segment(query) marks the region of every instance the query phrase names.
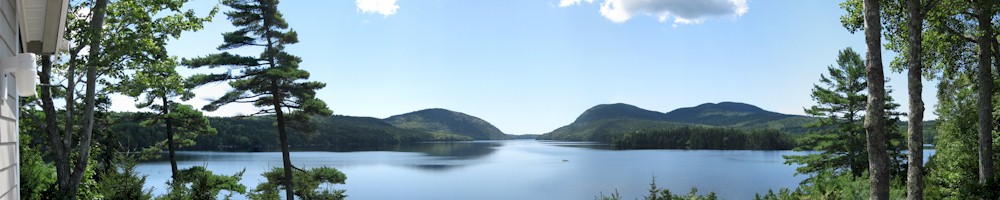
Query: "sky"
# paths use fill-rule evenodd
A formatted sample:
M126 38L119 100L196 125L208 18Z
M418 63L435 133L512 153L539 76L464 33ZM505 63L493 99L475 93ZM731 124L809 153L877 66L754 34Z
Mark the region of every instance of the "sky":
M300 68L311 72L311 80L328 84L316 94L338 115L363 116L381 118L429 108L443 108L483 118L507 134L543 134L570 123L585 110L598 104L625 103L660 112L707 103L728 101L752 104L771 111L790 114L804 114L803 109L815 104L810 97L810 90L830 65L834 65L837 51L850 47L863 54L865 50L863 33L851 34L838 21L844 13L836 1L658 0L507 0L503 1L415 0L297 1L285 0L278 6L291 28L298 32L300 43L288 46L287 51L302 58ZM180 58L190 58L220 52L214 48L222 43L221 33L236 30L220 12L203 30L182 33L182 37L168 42L168 52ZM887 70L888 85L901 109L907 108L905 75ZM229 89L222 83L204 86L195 90L197 98L186 103L199 107ZM212 116L228 116L253 113L257 110L248 104L233 104L205 114ZM927 119L935 119L936 83L925 81L924 100L928 106ZM218 3L213 0L193 0L185 7L203 15ZM132 97L112 96L114 111L135 111ZM214 72L201 69L180 69L183 75ZM230 52L256 56L260 49L244 49ZM882 50L886 67L896 53Z

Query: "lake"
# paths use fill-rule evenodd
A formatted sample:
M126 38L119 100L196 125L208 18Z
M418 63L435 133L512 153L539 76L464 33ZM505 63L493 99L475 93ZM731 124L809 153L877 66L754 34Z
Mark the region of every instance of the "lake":
M574 199L593 199L602 192L608 194L617 190L626 199L640 198L647 193L651 177L655 176L657 185L669 189L673 192L686 194L692 187L697 187L702 194L712 190L725 199L750 199L757 193L765 193L769 188L794 187L807 176L793 176L796 166L784 165L782 155L800 155L804 152L783 151L719 150L611 150L603 145L591 143L524 140L501 141L448 142L365 148L356 150L340 148L333 152L291 152L294 165L303 168L326 166L336 167L347 175L347 184L332 186L336 189L345 189L349 199ZM263 178L260 174L281 164L281 152L178 152L178 166L182 169L194 166L204 166L217 174L233 174L245 169L242 183L252 190ZM166 182L170 178L169 161L152 161L140 163L136 168L140 173L148 176L146 187L153 190L154 195L165 194ZM933 154L933 149L927 149L925 155ZM236 193L235 199L246 199Z

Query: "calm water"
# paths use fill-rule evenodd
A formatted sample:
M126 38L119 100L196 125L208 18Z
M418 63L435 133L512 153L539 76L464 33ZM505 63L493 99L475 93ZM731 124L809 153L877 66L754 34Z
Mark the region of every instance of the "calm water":
M766 192L770 188L794 187L806 176L793 176L796 167L783 164L782 155L802 154L801 152L783 151L662 150L606 150L600 145L585 143L555 142L542 142L530 140L436 143L370 148L362 151L338 150L341 152L292 152L292 161L299 167L333 166L344 172L348 177L346 185L335 185L335 189L346 189L350 199L592 199L601 192L607 194L617 189L625 199L641 198L647 191L651 176L657 176L657 186L669 188L673 192L687 193L693 186L703 192L714 191L724 199L741 199L752 198L754 194ZM276 152L253 153L215 152L180 152L179 167L204 166L218 174L233 174L245 169L243 184L253 189L263 178L259 175L272 167L281 166L281 154ZM142 162L137 168L143 175L148 175L146 187L153 189L154 195L163 194L170 174L168 161ZM237 199L246 198L236 194Z

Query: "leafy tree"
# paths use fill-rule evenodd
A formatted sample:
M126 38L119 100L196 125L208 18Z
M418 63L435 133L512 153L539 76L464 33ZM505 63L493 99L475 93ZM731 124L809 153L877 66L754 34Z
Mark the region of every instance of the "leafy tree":
M905 15L897 11L903 9L890 9L887 15L891 17L907 19L905 28L896 28L902 23L890 23L888 30L898 30L906 33L905 50L893 49L898 52L905 52L905 56L908 73L907 80L909 98L908 142L907 194L907 198L913 200L924 199L924 187L923 146L924 142L923 137L923 117L925 109L922 97L922 74L925 73L923 55L923 33L925 18L930 7L936 6L937 1L929 0L906 0L905 6L906 10ZM886 34L890 43L894 42L892 34Z
M988 102L995 98L992 89L987 89L995 82L988 61L1000 57L1000 49L997 45L996 24L989 19L999 16L996 1L926 0L921 2L909 1L887 1L884 5L883 23L886 27L887 48L902 53L892 63L895 69L909 69L911 93L919 83L913 83L918 75L913 66L921 64L925 76L938 78L941 82L938 86L938 115L942 120L936 131L946 140L933 140L938 151L928 164L927 194L936 198L949 197L976 198L973 194L968 177L977 176L981 178L980 187L985 187L982 181L989 182L988 175L996 173L996 164L991 161L997 159L995 152L996 144L988 144L998 139L991 132L990 119L996 118L990 109L996 109L995 103ZM860 28L861 13L852 11L850 15L842 18L849 30ZM910 179L919 179L921 173L914 170L919 166L919 151L912 151ZM860 0L848 0L844 5L854 11L860 10ZM970 130L978 133L978 139L966 140ZM918 198L919 192L911 191L909 198ZM969 127L974 121L979 121L978 127ZM909 180L913 185L919 184L920 180ZM979 159L967 157L974 154L980 155ZM913 141L910 147L915 149L918 142ZM967 161L981 160L968 166ZM914 115L910 123L919 122ZM911 110L911 116L922 112ZM976 143L979 150L968 145ZM1000 63L994 62L994 67L1000 68ZM976 105L975 109L968 109L968 105ZM983 90L968 92L970 88ZM979 191L976 195L986 194ZM975 94L979 97L967 97ZM911 106L920 105L912 102ZM979 113L978 118L972 113ZM935 165L936 170L929 170Z
M199 74L190 78L196 86L212 82L228 81L233 89L204 107L205 110L213 110L230 103L250 103L262 109L253 115L274 114L283 156L284 180L287 198L292 199L293 167L289 156L287 126L300 129L312 129L309 123L311 115L328 115L332 113L323 101L315 98L315 90L325 87L324 83L312 81L300 82L296 81L309 78L309 72L297 68L301 58L285 52L285 45L298 43L297 33L290 29L277 8L278 0L224 0L223 4L234 9L226 14L238 30L223 33L224 43L217 48L223 50L245 47L263 47L264 51L257 57L233 55L227 52L218 53L183 61L184 64L194 68L205 67L213 68L223 66L240 69L239 73L234 73L230 70L217 74Z
M182 31L200 29L202 20L194 16L193 11L181 12L180 8L186 0L149 1L141 0L94 0L74 2L67 20L67 28L65 36L71 43L71 49L67 52L69 59L59 59L57 64L51 56L42 56L41 70L39 74L41 87L38 105L42 108L42 116L35 116L40 119L39 128L47 137L48 149L52 154L57 176L58 198L75 199L80 195L81 184L88 176L88 171L94 144L95 129L103 126L95 126L95 115L98 111L98 99L109 92L105 90L98 90L98 85L106 86L112 84L108 79L120 78L129 74L125 70L141 66L150 61L163 58L166 39L179 36ZM65 100L59 109L54 102L55 98Z
M786 163L803 165L797 169L797 173L806 174L814 174L825 171L839 175L846 173L859 178L867 170L869 163L866 157L868 152L865 146L864 128L862 123L866 117L863 113L866 109L868 96L865 92L867 88L867 81L865 71L864 61L859 54L849 47L838 52L837 66L828 66L828 75L821 75L820 81L821 85L814 85L811 96L817 104L804 111L811 116L817 117L816 122L806 125L813 130L800 138L798 150L819 151L819 153L804 155L785 156ZM897 112L893 112L899 105L892 102L892 98L887 98L885 110L887 120L886 125L889 139L885 145L890 147L891 161L894 167L890 170L897 173L903 171L898 166L902 159L902 136L894 124L898 122Z
M344 184L347 176L334 168L326 167L320 167L307 170L296 169L293 181L293 188L285 188L286 190L291 189L294 195L304 199L339 200L346 198L344 194L345 190L332 190L328 188L321 189L320 186L326 184ZM286 184L279 184L284 176L282 168L275 168L270 171L262 174L268 181L259 184L255 190L249 195L250 199L264 200L267 199L278 199L278 192L280 188L287 187Z
M996 51L996 24L987 19L998 17L996 1L989 1L935 0L936 6L927 8L926 13L927 22L923 36L925 63L930 68L939 71L938 97L939 101L936 111L939 117L938 133L935 139L936 153L927 164L928 171L926 195L930 198L939 198L950 197L967 199L978 198L995 198L996 193L976 191L997 191L974 189L984 187L998 187L989 183L996 182L996 177L988 178L997 172L995 151L997 137L993 130L993 120L996 114L991 112L998 106L991 99L997 97L991 88L996 80L990 67L991 61L1000 55L1000 51ZM977 183L967 177L980 177ZM993 63L994 67L1000 67L997 63Z
M923 133L925 125L923 121L925 109L922 97L923 82L923 74L931 72L934 68L926 68L924 57L933 57L933 55L925 56L924 45L925 41L924 36L925 19L929 11L941 2L937 0L897 0L883 2L883 21L885 28L885 36L887 41L886 48L901 53L895 57L889 66L895 71L906 70L909 100L909 113L907 127L908 158L907 163L907 199L923 199L924 181L923 150L925 142Z
M73 119L74 107L76 101L74 97L76 80L72 77L77 73L75 66L83 61L77 61L75 56L70 60L71 66L68 70L67 80L70 80L65 98L67 102L65 110L66 116L64 124L66 130L60 133L57 120L57 112L52 101L53 97L51 77L53 64L50 56L42 56L42 69L40 75L40 80L42 88L40 96L46 121L40 128L49 134L50 148L54 155L54 159L57 175L58 196L67 199L76 199L80 185L88 168L94 119L93 118L96 97L97 59L100 55L104 21L107 11L108 0L98 0L93 3L91 20L82 19L80 24L89 22L89 26L78 29L81 34L77 35L80 43L89 46L89 62L85 62L87 66L85 71L86 77L86 92L84 100L85 104L82 123L84 127L79 136L80 143L74 146L72 141L75 137L73 129L76 123ZM71 159L73 152L78 152L75 162ZM80 5L76 9L90 6ZM86 44L80 40L87 40ZM71 37L75 34L66 34Z
M935 110L938 115L937 135L935 143L936 152L927 164L928 169L926 195L927 199L943 199L947 198L960 199L976 199L989 192L997 191L995 181L989 186L985 186L979 183L977 178L971 177L979 177L978 164L978 133L977 99L978 90L974 87L976 83L975 65L956 65L942 70L937 94L939 102ZM994 141L993 150L1000 149L1000 138L996 132L991 135ZM999 106L995 101L993 105L995 110ZM983 187L993 187L993 189L983 189ZM993 163L996 172L997 163ZM993 154L995 160L997 155Z
M877 0L863 0L862 4L864 19L864 29L866 48L866 65L868 94L868 102L866 110L866 117L864 122L867 138L866 147L868 151L869 168L871 183L871 199L883 200L889 198L889 158L886 152L886 145L887 141L885 135L886 130L885 121L885 102L886 97L884 72L882 67L881 44L882 25L881 21L881 2Z
M993 27L992 20L994 16L999 15L996 10L998 3L991 1L976 1L971 3L974 16L978 25L978 33L976 39L976 43L979 47L978 52L978 70L977 74L978 96L977 106L979 127L978 135L979 173L979 183L985 185L991 182L995 182L994 175L993 151L992 149L993 143L992 139L994 123L993 116L993 87L994 81L991 66L993 62L992 47L996 37L993 33ZM988 192L983 198L997 198L992 192Z

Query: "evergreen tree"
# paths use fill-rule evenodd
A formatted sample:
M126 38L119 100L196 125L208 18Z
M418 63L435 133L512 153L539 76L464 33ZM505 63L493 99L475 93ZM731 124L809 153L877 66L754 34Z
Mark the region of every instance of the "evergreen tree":
M213 134L217 131L209 125L208 119L204 117L200 111L194 109L187 105L179 105L171 100L178 98L185 100L191 99L194 95L186 85L183 77L176 72L177 63L175 58L169 58L150 63L136 70L132 76L126 76L117 84L108 86L110 90L121 92L138 100L136 108L148 108L160 111L158 115L153 116L143 122L143 126L157 125L162 124L166 139L165 143L159 143L148 150L153 153L159 152L165 146L167 147L169 160L171 164L171 177L176 179L179 171L177 165L175 151L179 148L178 144L182 141L186 143L193 143L193 138L200 134ZM181 133L182 137L175 135L175 129L183 129Z
M263 52L257 57L235 55L227 52L218 53L183 61L184 64L194 68L207 67L212 68L225 66L231 68L224 73L212 74L198 74L190 78L194 84L200 85L212 82L228 81L232 89L219 98L206 105L203 109L211 111L230 103L250 103L262 109L252 115L274 114L283 158L284 182L287 199L293 199L292 172L293 168L289 155L287 129L288 125L294 128L309 128L310 115L330 115L331 113L324 102L315 97L315 91L326 86L324 83L312 81L299 82L309 77L309 72L297 68L302 59L285 51L285 45L298 43L297 33L289 28L288 24L277 9L278 0L223 0L223 4L234 9L225 13L237 30L223 34L224 42L217 50L226 50L244 47L263 47ZM233 69L239 69L236 73Z
M803 164L796 171L803 174L814 174L826 171L834 172L838 175L846 173L859 178L868 168L867 151L865 145L865 131L863 124L867 103L867 85L864 61L859 54L849 47L838 52L837 66L828 66L828 75L821 75L820 81L823 85L815 85L811 95L817 104L804 111L808 114L818 118L816 122L808 125L813 130L799 140L799 147L795 150L806 151L821 151L816 154L785 156L789 164ZM902 134L896 125L899 113L894 111L899 105L892 102L892 98L887 98L885 113L888 140L885 145L890 147L890 171L897 173L902 171L902 152L903 147Z

